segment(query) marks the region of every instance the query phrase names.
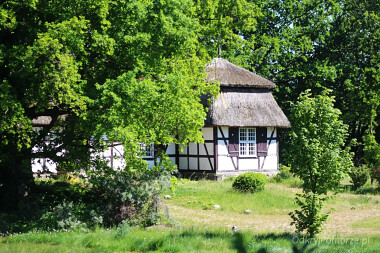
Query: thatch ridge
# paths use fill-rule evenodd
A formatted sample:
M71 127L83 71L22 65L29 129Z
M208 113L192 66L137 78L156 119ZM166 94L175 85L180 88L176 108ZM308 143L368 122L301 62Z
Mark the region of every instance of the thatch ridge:
M221 58L215 58L205 69L207 76L206 81L211 82L220 81L220 86L229 87L245 87L263 89L272 89L276 87L274 83L256 74L238 66L237 66L226 60Z

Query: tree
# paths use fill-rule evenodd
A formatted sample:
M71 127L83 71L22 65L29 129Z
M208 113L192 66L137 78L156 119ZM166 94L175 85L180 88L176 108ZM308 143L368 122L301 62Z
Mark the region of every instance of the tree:
M310 92L308 91L300 95L298 103L292 106L291 122L292 126L291 133L291 172L299 177L302 181L303 194L296 197L296 202L301 206L301 210L290 213L298 232L306 231L312 237L321 231L324 222L328 218L328 214L322 214L323 205L327 198L328 190L336 190L344 176L352 166L351 155L347 148L343 149L347 135L347 126L339 119L340 111L333 107L334 103L334 98L327 95L332 91L325 90L319 95L312 97Z
M368 131L375 131L380 121L379 110L380 79L379 64L380 40L379 17L380 9L379 1L369 0L362 1L356 0L351 1L343 0L324 1L316 0L307 1L283 0L255 1L261 9L261 15L257 15L255 31L240 31L240 35L245 40L240 47L231 52L234 56L234 61L247 68L263 76L273 80L278 86L273 92L285 114L290 113L289 101L296 102L299 95L309 88L316 94L325 89L331 89L336 99L335 106L342 111L342 121L348 125L349 139L358 139L357 145L352 146L352 150L355 154L355 165L363 163L364 147L362 140ZM282 155L285 163L288 162L289 139L286 134L280 135L283 149ZM379 130L375 140L380 141Z
M125 146L125 159L136 159L139 142L160 144L198 142L202 138L200 130L206 114L199 97L204 93L217 94L217 87L204 82L203 70L208 56L196 54L204 51L198 40L201 28L191 1L136 1L113 0L79 1L75 0L55 1L3 1L0 5L0 117L0 194L1 208L17 208L19 202L32 192L33 184L31 158L47 157L58 163L59 167L69 171L94 167L98 162L95 154L118 140ZM39 131L32 130L32 120L42 116L50 117L50 124ZM128 163L127 170L141 169L132 162ZM32 148L37 146L41 149L32 152Z

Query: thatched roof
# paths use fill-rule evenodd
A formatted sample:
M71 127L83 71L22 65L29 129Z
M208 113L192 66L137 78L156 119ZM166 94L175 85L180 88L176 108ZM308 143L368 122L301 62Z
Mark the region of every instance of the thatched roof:
M258 75L243 68L239 67L224 59L220 58L215 58L206 68L206 72L207 76L206 80L209 82L213 82L216 80L220 82L220 86L225 87L245 87L263 89L272 89L276 87L274 83Z
M287 118L278 105L270 91L266 90L245 89L233 88L222 88L219 96L217 100L214 99L212 105L210 106L205 125L208 126L237 126L241 127L245 126L258 127L272 127L289 128L290 124Z
M43 127L48 126L50 125L52 121L52 117L50 116L38 116L38 117L33 119L32 122L32 126L38 127L37 126ZM67 118L68 114L58 115L58 119L63 120L65 120Z
M51 123L52 119L52 117L48 116L39 116L39 117L32 120L32 125L35 126L47 126Z

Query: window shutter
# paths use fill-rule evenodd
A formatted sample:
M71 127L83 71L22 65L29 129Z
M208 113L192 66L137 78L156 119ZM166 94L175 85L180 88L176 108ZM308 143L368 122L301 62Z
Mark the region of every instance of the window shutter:
M257 155L262 157L263 156L267 156L268 151L267 138L267 128L261 127L259 127L256 129L257 133Z
M229 130L229 140L228 151L230 156L233 157L238 157L239 155L239 128L237 127L230 127Z

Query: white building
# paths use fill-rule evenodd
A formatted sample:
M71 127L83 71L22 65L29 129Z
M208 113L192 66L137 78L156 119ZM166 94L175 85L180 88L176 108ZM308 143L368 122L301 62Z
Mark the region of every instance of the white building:
M174 143L168 147L166 152L177 165L180 172L184 174L202 173L225 174L235 174L248 171L263 172L270 174L278 172L279 154L279 147L278 128L289 128L290 124L287 118L279 107L270 90L276 87L274 83L247 70L239 67L222 58L216 58L206 67L207 81L212 82L219 81L221 90L219 97L213 101L208 113L204 128L202 128L204 143L190 143L188 147L184 147L181 153Z
M279 147L278 128L290 128L290 123L278 105L270 91L277 86L274 83L247 70L239 67L222 58L216 58L206 68L207 82L220 82L220 95L210 106L204 128L202 128L204 143L191 143L180 152L178 145L172 144L167 147L166 152L173 163L177 164L179 171L183 174L205 173L218 174L235 174L248 171L263 172L270 174L278 172L279 154ZM100 155L109 160L109 166L115 168L122 168L125 164L122 158L123 152L123 145L115 145ZM39 158L32 161L33 172L42 171L44 168L56 173L56 164L47 158ZM144 147L147 156L145 158L151 167L155 164L154 148L151 144ZM49 124L49 117L41 117L33 121L35 127L42 127ZM206 107L207 95L203 100Z

